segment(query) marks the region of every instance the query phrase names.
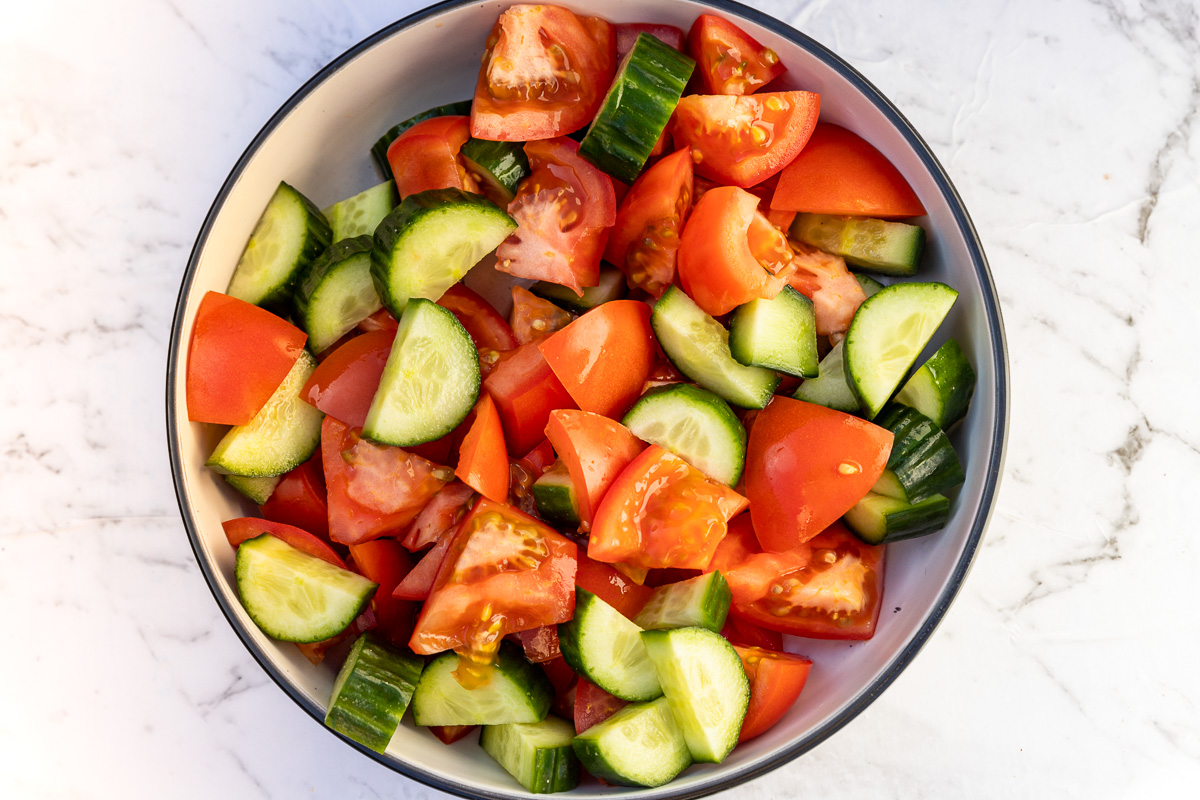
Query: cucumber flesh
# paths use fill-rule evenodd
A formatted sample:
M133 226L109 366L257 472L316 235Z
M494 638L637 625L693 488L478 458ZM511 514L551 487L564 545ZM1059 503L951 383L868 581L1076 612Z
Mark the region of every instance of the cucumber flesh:
M415 115L392 127L371 147L371 155L384 178L388 180L393 178L391 167L387 159L387 152L393 142L404 132L418 123L433 118L443 116L462 116L470 114L471 100L466 100L435 107Z
M790 230L791 236L805 243L843 258L849 265L891 276L910 276L916 273L925 242L925 231L921 226L869 218L836 216L802 213L797 215Z
M371 235L380 222L397 204L395 183L388 180L347 199L340 201L323 212L332 229L332 240L335 242L364 235Z
M428 664L417 685L412 702L414 721L419 725L432 726L487 725L540 722L546 717L555 693L543 670L527 662L516 645L507 641L502 643L495 664L488 668L489 679L476 689L465 688L454 674L459 666L459 656L452 652L443 653Z
M944 495L936 494L911 505L903 500L873 492L869 493L847 512L842 518L847 527L861 539L869 544L877 545L932 533L943 528L950 517L950 502Z
M689 384L674 384L649 391L634 404L621 422L637 437L647 442L658 445L680 457L712 479L730 486L736 485L743 472L747 441L747 435L744 427L725 401L711 392Z
M818 365L815 314L812 301L788 285L773 299L758 298L737 308L731 320L729 343L731 353L738 362L747 366L763 367L797 377L809 378L818 376Z
M563 657L578 674L618 698L634 702L650 700L663 694L657 676L640 638L641 629L610 605L586 590L577 587L575 612L572 620L558 625L559 642Z
M501 142L470 138L462 147L459 154L466 168L479 183L486 197L501 207L506 207L514 199L519 183L530 174L530 167L521 142Z
M600 270L597 286L584 288L582 296L576 295L573 290L563 285L542 281L537 282L530 287L530 291L536 295L548 300L573 313L581 314L603 303L623 298L626 293L626 284L624 276L620 271L608 267Z
M819 364L819 376L804 381L794 394L794 398L848 413L858 413L861 404L846 380L843 354L844 340L836 343Z
M693 762L681 729L674 718L666 697L649 702L629 705L574 738L573 747L584 767L589 773L610 783L627 786L655 787L669 782Z
M557 461L533 483L532 492L539 516L553 527L560 529L576 529L580 523L579 504L574 485L567 468L561 461Z
M917 503L926 498L958 486L965 478L960 461L947 435L931 420L915 409L899 404L891 404L876 417L875 423L891 431L894 437L885 472L872 491L895 497L909 503Z
M365 632L356 640L336 678L325 720L326 726L380 753L384 751L405 713L424 665L424 660L405 649L397 648Z
M690 579L656 588L650 598L634 620L636 624L646 630L698 627L720 632L727 618L732 598L730 587L719 570Z
M308 267L298 281L294 298L297 318L309 337L308 346L313 353L320 353L335 343L363 320L380 309L381 305L371 275L371 254L373 243L369 234L338 241Z
M948 430L967 413L976 381L975 373L957 341L950 339L939 348L910 378L896 395L895 401L916 409L932 420L943 430Z
M480 738L481 747L531 793L551 793L571 790L578 785L580 776L579 762L572 746L575 730L572 724L552 715L537 723L517 723L484 726Z
M282 475L259 477L250 477L228 474L223 477L227 483L257 505L262 505L267 502L282 479Z

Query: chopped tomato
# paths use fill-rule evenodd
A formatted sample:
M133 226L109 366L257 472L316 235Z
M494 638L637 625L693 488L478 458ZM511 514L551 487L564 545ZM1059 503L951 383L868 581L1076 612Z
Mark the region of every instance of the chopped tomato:
M563 658L559 657L540 664L555 690L555 698L551 708L562 717L569 718L573 717L575 702L575 689L577 681L577 676Z
M266 503L259 507L264 519L293 525L327 540L329 535L326 493L321 455L317 453L305 463L285 474Z
M546 430L546 435L568 470L579 504L581 530L590 530L594 513L605 493L620 474L647 445L621 424L604 416L580 410L557 410L552 412Z
M653 590L635 582L609 564L594 560L581 551L578 556L578 567L576 575L576 585L594 594L631 620L637 616L651 596Z
M730 614L727 618L721 634L734 645L740 645L750 647L756 647L771 650L782 650L782 635L776 631L771 631L748 622L742 619L735 614Z
M393 598L408 600L423 601L429 597L442 564L458 530L458 524L443 533L434 545L407 575L397 585L393 592Z
M405 647L412 632L415 617L415 605L411 602L394 598L393 591L398 584L411 570L413 565L408 553L397 541L389 539L378 539L349 546L351 557L360 574L379 585L372 599L372 604L378 623L378 632L393 645Z
M373 398L378 388L385 364L390 354L396 331L392 329L375 331L356 336L337 348L318 365L301 390L301 399L350 427L361 427L364 423Z
M456 480L447 484L426 504L414 519L401 541L404 547L412 553L436 543L444 534L455 526L465 515L473 503L476 491L464 483Z
M449 470L399 448L375 443L360 437L360 429L348 427L330 416L322 424L321 447L328 495L330 535L333 541L343 544L357 544L386 534L397 533L405 528L425 505L452 477Z
M514 349L519 344L507 322L486 299L460 282L448 289L436 303L451 311L465 328L479 350L489 350L502 352Z
M694 569L665 568L649 570L643 582L643 586L656 588L691 579L702 574L702 570Z
M772 208L788 211L886 218L903 218L925 215L925 210L918 197L898 170L876 148L853 132L834 124L822 123L817 125L805 147L781 173L779 183L771 203Z
M471 134L477 138L501 141L528 141L563 136L588 124L595 117L613 79L616 66L616 43L612 24L598 17L581 17L562 7L543 5L513 5L501 14L488 38L472 106Z
M690 147L685 147L659 161L638 177L621 203L617 213L615 226L610 235L604 257L623 271L631 288L642 288L657 299L674 280L680 236L692 205L693 183L693 169Z
M528 452L520 461L536 479L552 466L556 458L553 447L549 439L545 439L537 446Z
M579 677L576 687L574 718L576 733L580 734L605 720L627 705L628 701L622 700L584 679Z
M525 513L536 516L537 508L532 489L534 483L555 462L555 455L549 440L545 440L524 457L510 462L509 504Z
M745 481L751 516L759 540L765 550L778 552L792 549L813 537L840 518L869 491L883 473L892 445L892 432L854 416L806 402L778 396L756 418L748 441Z
M438 439L412 446L407 450L413 454L419 456L435 463L445 465L454 468L457 463L457 451L469 428L469 417L449 433Z
M222 522L222 527L230 544L236 549L243 542L268 533L297 549L347 570L347 565L328 544L316 536L295 526L252 517L243 517Z
M748 95L787 71L775 51L764 46L733 23L721 17L705 14L698 17L688 33L687 52L697 63L696 72L707 95Z
M750 700L738 741L745 742L763 733L778 723L798 698L807 681L813 661L803 656L753 647L734 646L735 650L741 659L750 683Z
M711 480L685 461L656 445L651 445L624 470L612 485L597 509L587 554L593 559L610 563L620 562L647 569L672 567L699 569L707 567L720 541L725 535L728 521L746 508L747 500L727 487Z
M810 92L792 91L788 92L771 92L745 96L711 95L690 95L682 98L675 111L672 134L676 147L691 144L696 173L724 185L748 187L763 181L783 169L805 146L819 116L820 96Z
M490 662L505 635L570 620L573 612L576 545L540 522L505 505L481 498L460 526L442 564L433 589L421 612L409 646L416 654L428 655L450 649L477 663Z
M492 398L485 391L476 405L474 412L474 420L460 446L459 462L455 474L464 483L490 499L500 502L507 501L509 486L509 464L501 422Z
M304 332L272 313L239 299L211 291L204 295L197 310L189 345L186 378L186 398L188 417L190 421L242 426L251 421L275 392L300 356L308 336Z
M421 121L402 133L387 149L387 158L392 170L398 194L402 199L410 195L429 190L452 188L479 193L478 183L468 174L459 157L460 148L470 137L470 120L464 116L441 116Z
M518 348L498 364L493 371L484 381L483 387L496 403L510 454L526 453L543 440L545 427L552 409L575 408L575 403L561 382L550 368L535 342Z
M567 286L581 296L583 288L598 285L599 262L616 215L616 199L612 181L607 175L578 155L578 143L566 138L527 142L525 148L532 172L521 185L507 211L519 226L497 249L497 270L519 277L545 280Z
M511 291L513 302L513 309L510 316L511 324L516 340L520 344L529 344L561 329L572 321L571 315L551 302L537 296L520 286L513 286Z
M532 663L542 663L562 656L556 626L549 625L521 632L517 635L520 639L527 659Z
M817 334L824 336L847 331L850 323L859 306L865 301L866 295L858 281L848 269L844 259L798 242L793 244L795 255L793 264L796 268L789 279L790 285L813 301Z
M383 330L397 331L398 327L398 322L385 307L381 309L358 323L357 330L364 332L369 332Z
M682 29L671 25L647 23L618 23L614 25L616 42L616 62L618 66L634 45L639 35L645 33L658 39L668 46L677 50L683 50L684 34Z
M464 738L478 727L474 725L464 725L462 726L427 726L429 731L444 744L449 745L454 743Z
M650 306L635 300L614 300L595 307L558 332L537 345L548 364L580 409L611 417L622 415L637 398L656 358L655 338L650 325Z

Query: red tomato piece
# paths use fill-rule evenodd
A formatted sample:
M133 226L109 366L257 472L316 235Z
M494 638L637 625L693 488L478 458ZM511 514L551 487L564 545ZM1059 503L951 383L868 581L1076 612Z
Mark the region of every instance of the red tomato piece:
M656 445L650 445L615 480L597 510L588 548L589 558L610 563L620 562L647 569L673 567L692 569L706 569L726 531L728 521L746 508L747 500L727 487L710 480L704 474L676 456Z
M748 95L786 72L776 52L764 46L733 23L720 17L705 14L698 17L688 33L687 52L697 63L696 72L707 95Z
M424 601L429 597L442 564L458 529L457 524L441 536L429 551L397 585L393 592L393 598L407 600Z
M605 720L627 705L627 701L618 698L586 680L579 677L576 687L576 696L574 711L574 721L577 735Z
M520 632L516 635L520 638L527 659L532 663L542 663L562 656L556 626L543 626L538 628Z
M416 516L425 505L452 477L449 470L397 447L378 444L361 438L359 429L346 426L332 417L326 417L322 425L322 457L328 494L330 536L333 541L343 544L356 544L403 530Z
M619 267L624 273L631 288L642 288L657 299L674 280L680 237L692 204L693 184L693 165L690 147L685 147L660 160L638 177L621 203L605 252L605 260Z
M721 634L733 644L770 650L782 650L782 635L778 632L765 629L741 619L737 614L731 613L727 618Z
M318 665L322 663L327 651L352 638L357 638L360 634L375 629L377 621L373 610L369 606L343 631L328 639L313 643L297 643L296 646L313 665Z
M577 405L584 410L611 417L621 416L639 396L656 358L656 345L650 322L650 306L637 300L614 300L595 307L558 332L537 345L548 364Z
M459 452L459 462L455 474L461 481L488 498L497 502L505 502L508 496L510 471L504 436L500 420L493 400L487 393L483 393L474 410L474 421L462 441Z
M848 269L842 258L801 243L796 243L793 264L796 268L789 279L790 285L813 301L817 334L824 336L845 332L858 308L866 300L866 295L858 281Z
M371 602L378 622L378 630L388 642L401 647L406 646L411 634L415 618L415 605L411 602L394 598L393 591L398 584L411 570L413 565L408 553L397 541L389 539L378 539L349 546L351 558L359 573L379 585Z
M449 745L454 743L464 738L479 727L472 725L464 726L427 726L429 731L444 744Z
M351 427L361 427L364 423L372 400L377 389L395 337L395 329L374 331L354 337L335 349L318 366L301 390L301 397L311 405Z
M236 549L241 543L267 533L295 548L344 569L348 569L347 565L328 544L316 536L295 526L252 517L244 517L223 522L222 527L230 544Z
M359 331L368 332L383 330L397 331L398 327L398 322L385 307L381 309L358 323L356 327Z
M453 528L465 515L474 501L475 489L457 480L444 486L421 510L405 533L401 544L411 552L416 552L437 542L445 533Z
M545 439L522 458L520 463L537 479L557 460L553 447L549 439Z
M807 657L764 649L734 645L750 681L750 699L739 737L739 743L752 739L774 726L796 702L807 681L813 663Z
M557 410L551 413L545 434L567 468L578 499L582 530L590 530L594 513L604 495L618 476L647 445L618 422L593 413L577 410Z
M580 17L567 9L555 6L513 5L500 15L488 38L471 110L471 136L496 141L528 141L562 136L583 127L594 118L613 79L616 66L616 43L612 24L598 17Z
M260 511L265 519L294 526L328 540L328 512L321 454L317 453L305 463L284 475L267 502L260 507Z
M876 148L853 132L834 124L822 123L817 125L804 148L781 173L779 183L771 202L772 208L787 211L886 218L904 218L924 215L926 211L915 193L899 171Z
M578 143L565 138L527 142L524 147L532 173L521 185L507 211L519 226L497 249L497 270L519 277L551 281L566 286L581 296L583 288L598 285L599 263L616 216L616 198L612 180L604 173L578 155Z
M484 382L483 387L495 402L501 420L509 454L526 453L543 440L545 427L552 410L577 407L570 395L547 363L536 344L531 343L518 348L498 364Z
M464 284L458 283L447 290L436 303L451 311L465 328L479 350L490 350L502 352L514 349L519 344L508 323L487 300Z
M470 137L470 120L464 116L444 116L423 120L402 133L387 149L387 158L393 173L398 194L402 199L412 194L429 190L453 188L479 193L478 183L469 175L459 159L459 150Z
M572 321L571 315L551 302L537 296L520 286L512 286L513 309L510 316L511 324L516 340L520 344L528 344L539 340L563 328Z
M883 473L892 446L892 432L852 415L778 395L756 418L748 442L745 483L755 530L764 550L779 552L792 549L813 537L840 518L869 491Z
M671 25L648 23L616 23L614 26L616 42L616 64L620 64L636 42L639 35L643 33L653 36L668 46L678 50L683 50L684 34L682 29Z
M555 698L551 707L556 713L565 718L571 718L574 712L577 677L573 671L563 658L559 657L540 664L555 690Z
M554 463L556 456L549 441L545 440L521 459L510 462L509 504L521 511L532 516L537 516L537 508L532 489L533 484Z
M186 378L186 401L189 421L242 426L251 421L275 392L300 356L308 336L304 332L268 311L236 298L210 291L202 299L197 311L189 345Z
M713 95L694 95L683 97L677 106L671 131L676 146L692 145L696 173L724 185L748 187L763 181L786 167L805 146L819 116L820 95L808 92L792 91L788 92L769 92L745 96Z

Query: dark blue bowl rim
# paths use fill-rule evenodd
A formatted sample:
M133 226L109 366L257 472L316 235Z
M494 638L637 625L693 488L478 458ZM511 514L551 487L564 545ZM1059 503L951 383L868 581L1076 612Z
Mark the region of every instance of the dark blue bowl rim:
M915 636L879 676L834 718L769 758L719 775L702 785L654 791L655 798L679 800L704 796L744 783L781 766L818 745L858 715L888 687L928 641L958 593L975 558L990 517L1002 469L1007 433L1008 399L1007 352L997 293L979 236L954 185L924 140L894 105L860 73L823 45L775 18L731 0L704 0L706 5L774 31L812 53L861 91L903 135L922 161L951 208L978 277L989 332L996 346L992 348L996 411L981 502L971 526L966 547L935 606ZM216 573L202 554L198 527L190 511L183 480L175 391L177 354L182 344L182 318L202 251L219 210L255 152L279 123L321 83L364 51L395 34L426 19L463 6L477 5L479 0L445 0L409 15L365 38L325 66L296 91L266 123L239 158L210 207L191 252L178 295L168 353L166 403L169 453L177 500L191 545L214 599L240 639L267 674L298 705L318 722L323 722L324 710L300 694L243 627L219 588ZM522 796L521 792L482 791L473 786L393 760L328 729L321 727L375 761L431 787L464 797L502 800Z

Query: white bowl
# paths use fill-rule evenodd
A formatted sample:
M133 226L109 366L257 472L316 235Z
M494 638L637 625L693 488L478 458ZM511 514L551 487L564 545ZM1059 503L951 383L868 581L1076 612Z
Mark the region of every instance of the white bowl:
M992 508L1003 459L1007 411L1006 353L997 296L979 240L961 201L937 159L899 111L857 72L821 45L774 19L733 2L673 0L607 0L604 4L562 3L576 11L601 14L612 21L671 23L686 30L698 14L710 11L727 17L778 53L788 69L783 86L822 93L822 119L853 129L880 149L904 174L929 212L923 223L930 233L921 276L957 287L961 296L936 340L957 337L979 376L971 411L952 436L967 472L948 527L941 533L889 546L883 617L873 640L854 644L790 639L789 648L812 657L816 664L800 701L772 731L737 749L720 765L695 765L663 788L634 790L586 784L571 794L582 798L634 793L646 798L693 797L730 787L783 764L821 742L858 714L889 685L929 638L962 584L978 548ZM207 290L223 291L259 214L281 178L294 185L323 207L378 182L368 148L389 126L427 108L472 96L484 40L506 2L450 1L409 16L357 44L314 76L272 117L231 170L200 231L181 286L172 333L167 379L168 438L179 504L197 559L219 605L249 650L281 688L321 724L337 664L310 665L295 647L269 639L251 622L236 596L233 555L220 522L255 511L203 465L220 431L187 421L184 392L188 337L200 299ZM469 738L449 748L406 721L383 756L351 743L365 754L421 782L468 797L524 797L529 795Z

